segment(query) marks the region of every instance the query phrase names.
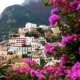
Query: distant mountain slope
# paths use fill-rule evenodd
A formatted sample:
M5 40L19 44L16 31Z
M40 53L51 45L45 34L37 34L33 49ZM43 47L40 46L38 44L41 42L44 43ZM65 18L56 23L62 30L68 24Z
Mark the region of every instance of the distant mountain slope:
M24 6L29 9L29 10L43 21L48 25L49 24L48 19L48 18L50 14L51 7L45 6L41 3L43 3L43 0L25 0L24 3L24 5L22 4ZM29 3L29 4L28 5L28 3Z
M21 4L24 5L31 4L33 2L39 2L43 0L23 0L25 1Z
M49 24L48 20L48 16L49 18L51 8L50 7L46 7L42 5L42 1L44 0L26 0L21 4L23 5L13 5L6 8L2 13L0 19L0 31L3 31L8 32L14 30L16 30L20 27L24 27L27 22L35 23L39 25L42 24L48 25Z

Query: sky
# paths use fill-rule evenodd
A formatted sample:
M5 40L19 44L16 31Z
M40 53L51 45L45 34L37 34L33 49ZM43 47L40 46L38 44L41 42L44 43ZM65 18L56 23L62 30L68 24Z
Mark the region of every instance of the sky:
M17 4L21 4L24 0L0 0L0 14L1 14L3 10L7 7L11 5Z

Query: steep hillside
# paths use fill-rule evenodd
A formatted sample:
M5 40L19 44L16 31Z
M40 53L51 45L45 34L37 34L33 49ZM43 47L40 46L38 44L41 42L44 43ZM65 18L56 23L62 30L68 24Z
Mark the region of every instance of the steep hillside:
M0 17L0 32L4 32L3 31L5 32L14 31L18 29L20 27L24 27L27 22L35 23L39 25L42 24L49 25L48 18L49 17L51 8L49 7L47 7L43 6L42 1L44 0L26 0L21 4L23 5L13 5L6 8L2 13Z

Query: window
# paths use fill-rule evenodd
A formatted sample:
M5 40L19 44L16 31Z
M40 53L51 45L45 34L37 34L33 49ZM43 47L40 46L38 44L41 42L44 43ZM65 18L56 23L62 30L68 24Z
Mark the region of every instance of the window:
M18 49L17 47L17 51L18 53Z
M24 48L24 52L26 52L26 48Z
M22 51L23 53L23 49L22 47Z

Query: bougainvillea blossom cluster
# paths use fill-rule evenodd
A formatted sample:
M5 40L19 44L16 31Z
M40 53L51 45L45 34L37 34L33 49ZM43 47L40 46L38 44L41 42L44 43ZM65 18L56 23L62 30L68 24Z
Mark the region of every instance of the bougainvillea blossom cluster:
M71 69L65 70L67 80L80 80L80 62L78 62L74 64Z
M47 56L48 53L52 53L54 49L54 48L50 43L46 43L44 47L44 51Z
M51 10L51 16L49 18L50 26L54 26L57 21L59 21L60 17L60 16L56 14L57 10L57 8L53 8L55 9Z
M61 42L63 46L65 46L71 42L71 41L75 41L74 42L78 40L79 38L80 40L80 34L76 35L76 34L72 35L69 35L63 38Z

